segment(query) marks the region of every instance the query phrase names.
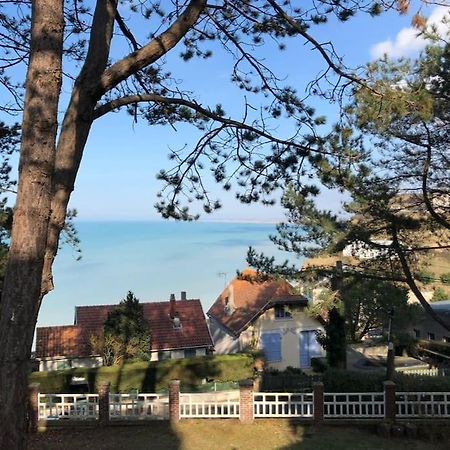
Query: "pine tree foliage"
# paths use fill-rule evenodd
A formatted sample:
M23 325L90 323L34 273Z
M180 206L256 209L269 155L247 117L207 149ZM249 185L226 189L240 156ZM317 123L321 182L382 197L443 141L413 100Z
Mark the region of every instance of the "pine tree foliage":
M450 44L440 41L430 45L417 61L404 60L392 61L386 58L367 65L368 87L355 88L352 104L346 109L343 119L322 142L328 153L317 160L318 174L322 187L341 190L347 199L340 214L321 209L316 200L319 189L315 186L308 190L288 189L284 199L288 220L277 227L278 234L271 239L282 249L310 257L342 251L348 245L352 245L355 255L374 250L376 258L360 258L349 263L345 268L347 276L405 282L429 314L447 328L447 324L437 317L421 293L419 282L424 259L432 252L448 252L450 248L450 129L449 114ZM285 264L278 268L273 259L257 254L251 249L248 255L250 264L267 270L268 266L295 275L298 270ZM315 268L315 272L323 275L330 272L329 268Z

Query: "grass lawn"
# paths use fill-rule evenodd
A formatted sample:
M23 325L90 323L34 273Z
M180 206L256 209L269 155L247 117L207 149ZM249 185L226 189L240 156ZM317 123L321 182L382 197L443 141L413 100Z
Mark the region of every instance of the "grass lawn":
M263 420L246 426L237 421L215 420L200 420L198 421L183 421L173 428L168 422L152 422L145 425L133 426L114 426L106 428L51 429L32 436L30 444L31 450L82 449L124 449L137 450L141 449L182 450L219 450L224 449L233 450L243 449L265 450L272 449L295 450L415 450L448 450L448 440L433 443L420 440L413 441L404 439L382 439L365 427L354 428L323 426L317 427L291 424L288 420Z

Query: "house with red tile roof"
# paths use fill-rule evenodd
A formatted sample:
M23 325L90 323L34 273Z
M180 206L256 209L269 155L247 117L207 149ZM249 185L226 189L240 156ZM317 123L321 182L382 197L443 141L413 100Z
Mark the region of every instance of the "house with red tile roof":
M171 359L177 359L208 354L213 351L213 342L205 318L200 299L186 299L186 293L182 292L178 301L172 293L170 301L141 303L145 319L148 321L151 334L151 347L152 360ZM92 354L89 342L91 335L103 332L103 325L109 314L118 305L96 305L92 306L76 306L75 311L74 325L46 327L38 327L36 335L36 358L40 364L40 370L54 370L73 367L94 367L102 364L101 356Z
M270 367L282 370L289 366L294 367L307 368L311 367L311 358L325 355L324 351L317 341L316 336L317 329L323 331L322 325L316 320L306 314L305 309L308 305L308 298L298 294L292 285L285 280L260 277L254 270L246 269L241 276L232 280L219 296L207 313L210 329L214 344L216 354L224 354L235 353L250 348L263 350Z

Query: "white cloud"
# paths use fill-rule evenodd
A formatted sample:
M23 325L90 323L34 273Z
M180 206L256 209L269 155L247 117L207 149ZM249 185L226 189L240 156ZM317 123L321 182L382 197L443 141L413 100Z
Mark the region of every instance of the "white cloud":
M427 41L420 36L418 36L419 32L415 27L408 27L402 29L397 35L394 40L389 39L375 44L371 49L371 55L374 60L381 57L385 54L392 58L396 58L409 56L423 49L427 45ZM446 16L450 16L450 7L444 6L437 6L432 12L428 19L428 25L435 25L438 33L442 36L448 32L449 27L449 23L443 23L443 18Z

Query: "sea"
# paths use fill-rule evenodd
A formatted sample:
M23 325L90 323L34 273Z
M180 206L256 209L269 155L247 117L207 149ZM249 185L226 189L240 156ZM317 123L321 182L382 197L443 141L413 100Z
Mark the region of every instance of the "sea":
M247 267L246 254L250 245L260 252L275 256L280 262L288 258L300 267L303 261L278 250L268 237L276 232L274 224L246 223L188 222L159 221L149 222L79 222L75 223L80 241L81 259L77 260L80 254L67 244L63 244L54 262L54 290L44 298L38 319L38 326L68 325L73 323L75 306L119 303L131 290L141 302L161 301L168 300L172 293L179 299L181 291L187 291L187 298L197 298L201 300L205 313L229 282L236 276L236 272Z

